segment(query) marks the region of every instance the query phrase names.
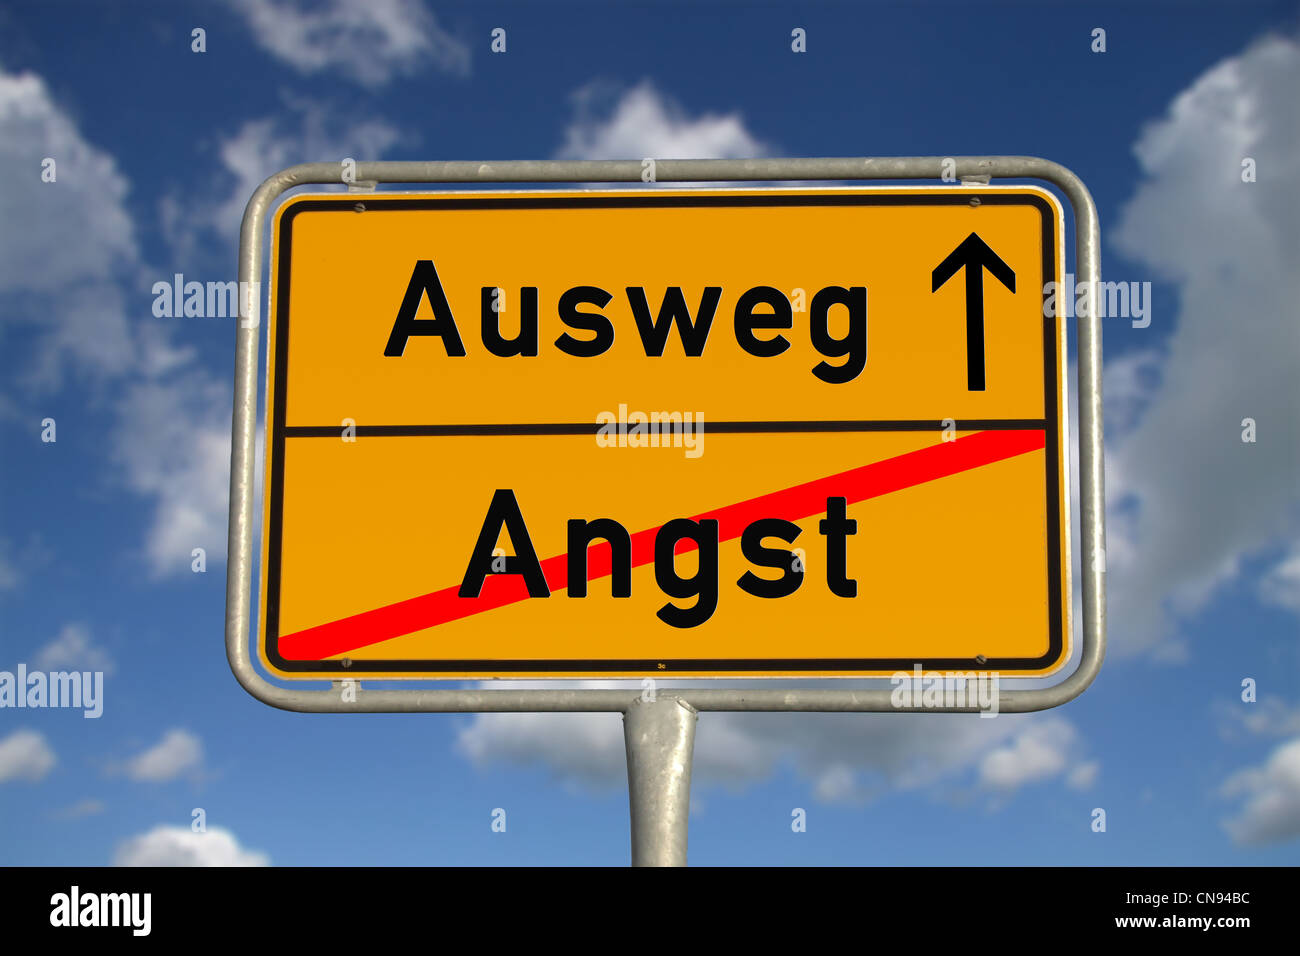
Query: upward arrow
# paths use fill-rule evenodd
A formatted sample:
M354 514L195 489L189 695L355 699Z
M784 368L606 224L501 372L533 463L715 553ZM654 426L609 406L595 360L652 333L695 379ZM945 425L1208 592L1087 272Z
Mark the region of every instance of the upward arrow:
M966 319L968 374L968 391L985 391L985 367L983 273L985 268L1010 291L1015 292L1015 272L973 231L932 272L932 293L936 291L965 266L966 272Z

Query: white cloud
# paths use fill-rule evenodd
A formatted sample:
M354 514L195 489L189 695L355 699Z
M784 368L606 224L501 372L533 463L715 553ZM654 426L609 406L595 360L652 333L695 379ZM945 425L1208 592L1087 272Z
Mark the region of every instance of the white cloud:
M1038 719L1007 743L985 754L980 762L979 777L981 784L990 789L1003 792L1013 791L1027 784L1038 783L1062 775L1071 763L1071 752L1077 747L1077 735L1071 725L1063 719L1053 716ZM1070 771L1071 786L1087 786L1097 771L1084 763Z
M853 800L858 796L859 790L857 778L852 768L843 764L833 764L813 779L813 791L818 800L830 803L841 803Z
M697 729L691 778L699 783L739 789L769 778L786 765L811 784L814 796L825 801L860 801L885 788L911 791L980 771L984 756L1003 748L1014 734L1062 752L1062 761L1054 776L1075 762L1081 746L1073 727L1063 718L1005 714L994 719L947 715L851 714L776 714L709 712L701 715ZM598 787L621 786L627 778L622 721L618 714L483 714L477 716L460 730L457 748L478 767L498 762L547 767L565 784ZM615 687L613 682L565 682L564 687ZM1052 731L1035 731L1036 722L1051 723ZM540 686L524 682L509 682L510 688ZM1010 774L1019 756L1012 754Z
M27 533L22 542L0 535L0 595L17 590L27 581L38 578L53 558L53 552L42 534L38 530ZM0 413L3 412L4 398L0 395ZM31 419L27 418L23 423L25 427L31 427Z
M611 91L602 84L591 84L576 93L577 115L566 131L565 140L557 155L563 159L639 159L650 157L665 159L750 158L765 155L769 150L747 130L739 113L690 116L677 104L659 93L648 79L636 86L624 92L610 105Z
M127 387L119 406L119 422L113 434L113 454L132 490L156 500L154 514L145 542L147 562L156 576L190 572L193 548L204 548L209 561L225 555L230 457L230 404L228 387L195 370L168 383L142 382Z
M458 736L458 749L476 765L500 762L547 766L563 781L599 787L617 785L626 779L625 747L622 720L619 714L479 714ZM757 780L770 774L779 755L777 749L766 746L762 736L734 719L735 715L709 713L697 731L692 772L695 779L736 784ZM611 687L610 682L566 682L566 686ZM510 686L526 686L513 681Z
M1096 760L1078 764L1066 776L1066 784L1073 789L1082 790L1090 789L1095 782L1100 770L1100 762Z
M0 741L0 783L16 780L40 781L53 767L58 760L43 734L28 730L17 730Z
M85 798L67 807L52 811L50 816L58 820L74 820L96 815L104 812L106 808L103 802L97 799Z
M124 205L128 186L111 157L86 143L67 114L54 103L43 80L31 73L9 74L0 70L0 160L6 168L31 170L31 176L6 176L0 183L0 221L23 223L22 230L0 231L0 315L7 321L40 321L44 336L35 353L22 357L23 385L49 390L61 387L69 368L113 381L117 398L111 450L126 486L157 504L143 551L154 574L189 572L192 548L204 547L212 560L224 556L229 462L230 386L199 368L195 349L174 345L172 330L153 321L145 298L138 302L142 323L127 322L123 287L148 288L152 278L140 261L132 223ZM239 188L275 170L256 165L256 142L237 139L222 157ZM216 229L218 211L233 217L230 262L245 195L200 202L196 221ZM325 109L304 108L305 148L321 147L339 120L327 120ZM0 591L17 586L19 567L6 541L0 548ZM290 147L277 126L265 130L266 163L276 163ZM26 389L12 397L0 396L0 413L32 419L32 412L20 406L33 394ZM390 142L396 134L382 124L361 124L355 135ZM47 155L56 161L57 181L41 182L41 162Z
M1230 703L1219 702L1216 709L1226 722L1225 733L1238 726L1252 734L1261 735L1284 736L1300 735L1300 703L1292 705L1274 695L1265 697L1253 703L1238 701Z
M1244 845L1256 846L1286 842L1300 837L1300 736L1277 748L1262 767L1248 768L1235 774L1224 783L1221 793L1229 797L1244 796L1246 801L1238 815L1226 821L1224 825L1235 841Z
M342 189L342 161L346 158L362 161L374 160L403 139L400 129L383 119L355 117L331 105L307 99L286 98L278 115L245 121L233 134L221 139L216 149L221 169L216 178L220 185L207 192L192 190L169 194L160 202L159 213L163 231L176 257L192 262L201 243L215 238L223 261L234 267L241 220L250 197L266 178L283 169L303 162L339 161L339 184Z
M1273 567L1265 575L1260 582L1259 593L1262 600L1291 611L1300 615L1300 546L1296 546Z
M1176 282L1181 305L1174 330L1164 345L1158 383L1136 425L1108 445L1108 489L1111 547L1129 550L1126 556L1108 550L1108 616L1115 651L1178 654L1177 623L1202 608L1219 587L1237 576L1245 559L1294 536L1300 506L1295 407L1297 347L1294 302L1300 301L1299 196L1293 184L1300 176L1300 124L1295 122L1294 91L1300 84L1300 47L1293 38L1271 37L1208 70L1173 101L1167 116L1147 127L1135 148L1146 178L1123 211L1111 240L1152 278ZM1287 564L1266 588L1267 597L1293 607L1292 568ZM1258 442L1241 442L1241 420L1248 417L1258 422ZM1241 162L1247 156L1257 161L1258 182L1241 182ZM1135 370L1147 365L1143 355L1128 360ZM1173 319L1155 314L1152 328Z
M545 766L566 783L598 787L615 786L627 780L622 716L611 713L580 713L576 714L480 714L460 730L456 748L478 767L497 762ZM694 779L737 784L768 776L780 754L742 721L730 720L742 715L709 713L700 722L695 741L692 772ZM635 685L611 681L567 681L560 683L512 681L491 683L492 688L630 688Z
M235 235L248 200L258 185L270 175L297 162L340 161L340 183L342 179L342 160L346 158L361 160L375 159L401 140L401 133L394 125L382 119L368 119L351 122L340 117L337 108L310 101L295 101L287 104L289 117L248 121L231 137L220 144L221 163L237 180L235 190L219 210L218 223L234 227Z
M399 74L413 74L428 64L451 74L468 75L471 57L468 46L440 28L435 18L419 0L329 0L311 5L291 0L234 0L234 6L244 17L258 45L303 74L338 73L370 88L382 86Z
M188 828L160 824L146 833L126 840L118 848L113 857L113 865L124 867L242 867L267 866L271 863L267 854L243 848L231 832L222 828L213 827L204 832L195 832Z
M1159 386L1162 354L1154 349L1144 349L1123 354L1105 361L1103 369L1103 387L1105 419L1105 434L1112 439L1122 438L1137 425ZM1077 389L1077 379L1072 371L1071 380ZM1071 409L1077 413L1077 402L1072 401Z
M65 112L54 102L43 79L29 72L13 74L0 70L0 166L12 172L0 180L0 222L22 225L0 231L0 294L4 321L40 324L42 339L39 351L26 362L23 384L44 389L58 388L67 367L100 375L118 375L129 367L134 353L121 294L110 278L136 261L137 250L133 227L124 205L128 187L112 158L85 141ZM43 161L54 159L55 182L42 182Z
M61 670L100 671L111 674L114 666L112 659L103 649L91 643L89 632L82 624L67 624L54 639L39 650L34 657L34 664L37 669L48 671Z
M27 171L25 175L6 176L0 187L0 215L5 223L23 223L22 231L6 230L5 256L0 257L0 286L51 290L89 278L101 278L137 256L132 224L123 206L128 187L112 158L86 142L68 116L55 104L42 78L30 72L15 74L0 72L0 154L7 169ZM56 182L42 182L43 159L55 159ZM77 223L77 229L66 229L68 221Z
M614 784L625 773L621 719L615 714L583 714L540 715L484 714L476 716L468 727L462 729L457 738L457 749L476 765L484 766L492 762L505 762L528 765L537 764L548 766L562 779L594 785Z
M125 770L130 779L145 782L165 782L175 779L183 774L197 770L202 764L203 751L199 737L180 729L172 729L167 732L157 744L128 761Z

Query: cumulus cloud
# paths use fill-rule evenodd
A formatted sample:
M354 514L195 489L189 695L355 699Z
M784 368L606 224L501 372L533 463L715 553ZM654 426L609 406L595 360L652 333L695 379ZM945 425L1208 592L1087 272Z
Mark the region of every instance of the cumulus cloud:
M118 405L118 423L113 432L113 455L131 489L156 501L145 543L146 560L155 576L190 572L193 548L202 547L211 560L225 554L230 450L229 388L198 372L166 382L141 382L126 387Z
M1073 789L1082 790L1090 789L1095 782L1100 770L1100 762L1095 760L1078 764L1069 772L1066 778L1067 785Z
M697 726L692 776L697 783L740 789L765 780L787 766L809 783L816 798L833 802L860 802L886 789L908 790L928 787L945 780L977 779L981 784L1008 792L1027 782L1060 775L1078 764L1083 747L1075 728L1062 718L1033 715L1002 715L992 720L976 716L869 714L777 714L708 712ZM627 778L622 721L617 714L479 714L461 729L456 743L460 752L478 766L505 763L546 767L566 785L599 788L621 786ZM1012 752L996 759L993 770L983 769L983 758L1002 749ZM564 682L567 687L613 687L613 682ZM1048 774L1040 769L1046 751L1059 761ZM1019 769L1021 760L1036 760L1033 772ZM536 686L525 682L510 682L511 687ZM1040 721L1052 729L1034 730Z
M1300 615L1300 544L1293 548L1266 573L1259 583L1259 595L1262 600Z
M169 194L160 202L159 215L164 233L177 257L191 262L202 243L214 241L232 270L244 210L254 191L267 177L287 167L304 162L338 161L342 189L342 160L349 158L359 161L375 160L403 138L399 128L381 119L354 116L331 105L313 100L289 97L275 116L247 120L233 132L220 140L215 151L221 166L213 181L219 185L209 192L189 190Z
M198 737L182 729L173 729L168 731L158 743L128 761L125 767L128 778L143 782L166 782L199 769L202 763L203 754L201 742Z
M1076 735L1074 729L1064 720L1054 717L1045 717L1031 724L1005 744L986 753L979 764L979 777L981 784L991 789L1004 792L1017 789L1027 784L1036 783L1061 775L1069 764L1069 750L1075 745ZM1088 771L1083 771L1082 776L1085 781Z
M1283 744L1275 750L1263 766L1245 769L1231 776L1222 786L1221 793L1227 797L1244 797L1245 802L1239 813L1225 822L1225 827L1236 842L1244 845L1257 846L1286 842L1300 837L1300 736Z
M33 175L0 180L0 217L25 227L0 234L0 314L6 322L39 322L42 330L35 352L21 356L22 385L51 391L62 387L68 369L90 372L97 380L112 381L122 397L114 410L113 453L121 477L133 491L158 502L144 549L153 572L188 570L190 549L202 545L215 557L224 553L230 390L196 365L194 350L174 345L171 332L150 322L129 324L122 283L146 285L131 219L125 207L128 186L112 157L86 142L41 78L31 73L10 74L0 70L0 158L9 169L29 168ZM21 575L7 542L0 549L0 590L14 586ZM54 159L55 182L42 182L40 174L44 157Z
M560 778L588 784L607 785L616 782L625 771L621 722L618 715L604 714L511 715L506 714L485 714L476 716L458 735L457 744L459 751L477 765L484 766L494 762L549 765Z
M1232 731L1239 728L1253 735L1285 736L1300 735L1300 701L1292 705L1272 694L1252 703L1241 701L1230 703L1221 702L1215 707L1224 723L1225 736L1233 736Z
M80 819L104 813L106 806L102 801L90 798L85 798L69 806L51 811L50 816L55 819L64 821Z
M33 662L37 669L48 671L69 670L112 672L114 664L107 652L92 643L87 627L79 624L67 624L54 639L37 651Z
M817 799L829 803L841 803L851 801L858 797L860 793L857 776L851 767L845 764L833 764L817 775L813 780L813 792Z
M55 104L43 79L32 72L13 74L0 71L0 153L7 168L25 168L31 175L7 177L0 191L0 214L5 222L24 224L20 234L7 230L8 241L0 258L0 286L51 290L90 278L102 278L137 255L132 223L123 206L129 186L111 157L84 140L66 113ZM42 162L47 158L54 159L54 182L42 182ZM71 231L62 226L71 220L80 227Z
M0 221L23 226L0 233L0 300L4 321L40 325L40 348L23 363L23 385L44 389L58 389L68 368L98 376L120 374L130 367L134 353L121 294L111 277L136 263L137 249L132 222L124 209L128 185L112 158L86 141L63 109L56 104L42 78L30 72L14 74L0 70L0 165L9 170L28 170L28 175L9 175L0 180ZM41 180L45 160L53 160L53 183Z
M428 65L450 74L468 75L471 59L469 47L441 28L433 14L418 0L333 0L312 4L289 0L232 0L236 9L243 15L258 45L302 74L337 73L367 87L380 87L399 75L413 74Z
M43 735L37 732L23 729L15 731L0 741L0 783L16 780L35 782L44 778L57 762L56 756Z
M565 132L565 140L557 155L563 159L639 159L650 157L667 159L750 158L765 155L769 149L748 131L739 113L690 115L679 105L659 92L648 79L639 84L616 95L606 84L591 84L575 93L576 116Z
M0 598L6 593L16 591L28 581L39 576L40 572L48 566L53 557L53 552L41 531L31 531L20 541L0 535ZM4 397L0 395L0 418L3 418ZM30 426L30 418L26 423Z
M1292 185L1300 175L1300 124L1295 120L1294 91L1300 84L1300 44L1275 35L1212 67L1174 100L1165 116L1145 129L1135 148L1145 176L1109 239L1151 277L1176 283L1180 305L1177 317L1152 318L1175 325L1162 347L1158 379L1136 423L1108 446L1108 518L1109 621L1116 653L1178 654L1178 624L1201 609L1218 588L1238 575L1245 560L1295 538L1300 505L1295 398L1296 347L1294 303L1300 299L1299 196ZM1296 609L1295 566L1287 557L1262 587L1265 599ZM1127 372L1151 374L1147 353L1127 359ZM1257 442L1244 444L1240 436L1245 417L1257 422ZM1242 182L1242 160L1255 160L1258 182ZM1118 549L1132 558L1122 569L1116 566ZM1122 415L1139 411L1125 404Z
M111 865L125 867L250 867L271 865L268 854L243 848L230 830L214 827L204 832L195 832L188 828L160 824L147 832L124 841L115 852Z
M1162 353L1154 349L1142 349L1105 359L1103 370L1103 387L1105 419L1105 432L1108 438L1121 439L1137 426L1161 383ZM1071 381L1077 389L1076 371L1071 369ZM1072 394L1071 408L1077 415L1077 402Z

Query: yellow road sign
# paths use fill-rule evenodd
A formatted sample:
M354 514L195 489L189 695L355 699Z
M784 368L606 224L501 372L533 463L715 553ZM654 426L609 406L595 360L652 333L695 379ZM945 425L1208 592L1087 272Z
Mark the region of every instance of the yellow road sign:
M1052 194L1034 187L583 190L296 196L277 210L273 242L260 654L280 677L748 676L887 675L914 668L1047 675L1068 660L1070 598L1063 329L1051 306L1062 271L1063 216Z

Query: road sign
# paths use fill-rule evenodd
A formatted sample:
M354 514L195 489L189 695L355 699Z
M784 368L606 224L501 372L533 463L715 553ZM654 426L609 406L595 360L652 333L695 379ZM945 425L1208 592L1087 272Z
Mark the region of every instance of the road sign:
M688 676L862 675L940 669L1047 675L1069 658L1069 553L1062 326L1050 309L1061 273L1062 212L1051 194L1033 187L945 187L504 192L296 196L279 207L273 239L260 650L264 664L279 677Z

